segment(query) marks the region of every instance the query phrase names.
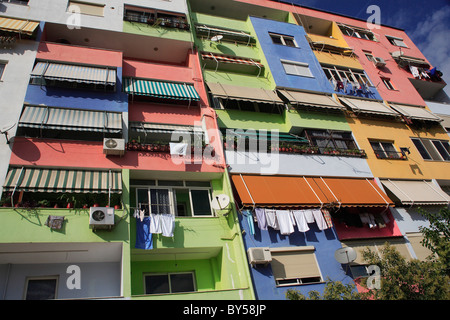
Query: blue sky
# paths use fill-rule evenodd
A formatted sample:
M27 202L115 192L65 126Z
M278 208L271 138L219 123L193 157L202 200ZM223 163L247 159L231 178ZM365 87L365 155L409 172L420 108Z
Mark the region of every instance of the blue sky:
M366 12L367 8L371 5L376 5L380 7L381 13L381 24L387 25L403 29L431 63L444 73L444 78L447 84L446 89L447 94L450 96L450 13L450 0L430 0L426 1L420 0L348 0L344 1L336 0L285 0L282 2L293 3L342 14L366 20L371 15Z

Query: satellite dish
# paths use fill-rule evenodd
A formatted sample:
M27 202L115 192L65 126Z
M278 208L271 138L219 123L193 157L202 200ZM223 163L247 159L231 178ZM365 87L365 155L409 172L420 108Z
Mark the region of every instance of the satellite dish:
M354 261L357 257L357 253L356 252L353 248L347 247L343 248L341 248L335 251L335 258L339 263L343 264L347 264Z
M215 35L217 36L213 36L211 39L211 41L216 42L222 39L224 37L221 35Z
M15 123L9 123L5 125L2 125L0 129L0 133L4 134L6 132L13 128L15 125Z
M228 195L224 194L220 194L220 195L215 196L213 200L212 201L212 205L213 209L218 210L226 209L230 202L230 199Z

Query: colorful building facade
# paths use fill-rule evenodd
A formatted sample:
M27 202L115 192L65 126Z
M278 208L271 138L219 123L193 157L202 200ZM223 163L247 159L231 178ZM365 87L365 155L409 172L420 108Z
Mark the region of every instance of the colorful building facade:
M8 133L1 145L2 223L0 235L0 286L4 299L60 299L115 298L148 299L284 300L287 289L322 292L328 279L350 284L368 275L367 265L361 258L360 249L366 246L376 248L389 241L407 258L424 259L428 253L421 245L419 227L429 224L420 216L419 207L434 212L448 205L450 147L446 122L449 114L442 92L444 82L402 29L383 26L372 33L365 21L282 2L261 0L223 1L115 1L110 3L70 1L57 7L31 0L5 4L0 19L1 35L16 42L0 50L0 94L8 98L0 104L6 115L3 131ZM357 259L346 265L335 258L342 247L352 247L358 252ZM78 271L81 275L81 286L71 280ZM28 27L22 25L29 20L35 21ZM7 27L21 21L21 27Z

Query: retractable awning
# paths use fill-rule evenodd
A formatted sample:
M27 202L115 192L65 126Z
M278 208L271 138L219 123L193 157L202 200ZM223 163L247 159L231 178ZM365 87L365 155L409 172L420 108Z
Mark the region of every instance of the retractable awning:
M130 129L138 132L157 133L186 133L190 134L194 133L198 134L199 133L204 133L201 127L192 126L188 126L169 124L154 123L144 122L130 122Z
M196 25L196 28L199 33L205 33L209 35L220 35L232 37L243 38L248 41L249 41L254 38L248 33L241 31L237 31L233 30L214 27L203 25Z
M84 66L50 62L38 62L35 66L31 74L31 78L44 78L50 80L68 81L72 82L101 84L110 85L116 85L116 68Z
M83 170L61 169L32 168L10 167L7 174L5 182L3 187L5 191L45 192L49 192L56 193L60 192L79 193L85 192L102 193L122 193L122 176L120 171L99 171Z
M39 22L17 19L12 18L0 17L0 30L3 31L12 32L16 32L21 34L32 35L39 24Z
M208 82L207 84L213 96L217 98L223 98L237 100L258 102L261 103L266 103L283 105L284 103L278 96L276 92L272 90L268 90L260 88L253 88L230 85Z
M56 130L65 130L84 131L101 132L118 133L122 131L122 114L117 112L83 110L59 108L40 106L27 106L24 107L19 123L19 127L38 128Z
M381 182L392 194L396 199L399 202L403 205L446 205L450 203L450 196L445 193L442 189L430 181L424 180L400 180L382 179Z
M399 115L398 113L387 106L383 102L366 100L339 97L339 99L353 111L357 114L361 113L366 114L370 114L387 116L398 117Z
M342 206L349 206L362 207L373 206L386 207L394 204L376 184L372 179L330 178L295 176L297 177L278 176L236 175L232 175L232 180L238 194L243 205L250 206L254 205L272 207L315 206L319 206L331 204Z
M224 63L242 64L245 65L253 65L259 68L264 68L264 65L259 62L252 59L245 58L239 57L234 57L222 55L217 54L208 52L203 52L202 54L201 52L202 59L213 60L217 62Z
M346 108L337 102L330 96L322 94L317 94L297 91L287 90L278 90L285 98L290 103L294 105L301 106L329 109L339 110L343 110Z
M123 78L123 86L124 92L131 94L149 96L168 99L182 100L199 101L200 97L192 84L167 82L130 78Z
M406 117L413 120L424 120L429 121L440 122L443 120L442 119L431 112L425 109L425 107L394 104L390 103L390 106L397 111L397 112Z

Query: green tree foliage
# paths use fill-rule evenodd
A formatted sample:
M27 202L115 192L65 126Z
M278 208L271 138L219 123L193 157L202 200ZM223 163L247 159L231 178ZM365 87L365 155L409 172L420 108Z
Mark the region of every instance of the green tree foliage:
M361 295L355 289L355 285L350 283L345 285L339 281L332 281L329 279L327 279L323 295L321 295L318 291L314 290L310 291L307 296L303 295L300 291L292 289L288 289L286 292L286 298L290 300L357 300L361 299Z

